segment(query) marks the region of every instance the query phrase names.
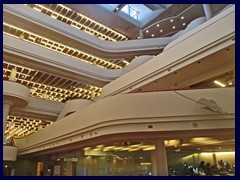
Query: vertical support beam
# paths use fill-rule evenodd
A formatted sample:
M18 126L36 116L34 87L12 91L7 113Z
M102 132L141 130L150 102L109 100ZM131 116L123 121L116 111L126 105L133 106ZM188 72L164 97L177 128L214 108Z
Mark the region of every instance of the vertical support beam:
M155 150L151 151L151 164L152 174L153 176L157 176L158 175L157 170L157 162Z
M157 139L155 143L156 150L155 148L156 153L158 168L158 175L161 176L168 176L168 170L167 159L165 146L164 141L163 139Z
M4 134L7 118L7 117L9 113L10 107L14 104L12 102L8 100L4 100L3 105L3 134Z
M16 76L17 72L17 68L15 66L13 69L12 67L11 73L9 79L11 81L15 81Z
M212 18L212 14L211 9L209 4L203 4L203 8L205 13L206 19L208 20Z
M213 164L216 165L218 165L217 158L216 159L216 154L214 152L212 156L213 160Z
M92 100L96 97L96 93L94 89L91 93L91 100Z
M139 29L139 39L143 39L144 37L143 30L141 29Z
M165 146L164 141L163 139L159 139L155 140L155 149L152 153L151 156L152 166L152 170L153 176L168 176L168 170L167 159Z

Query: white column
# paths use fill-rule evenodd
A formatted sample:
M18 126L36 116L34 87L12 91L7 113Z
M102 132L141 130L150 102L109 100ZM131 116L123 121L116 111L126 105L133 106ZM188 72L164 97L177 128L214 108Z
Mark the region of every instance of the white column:
M154 173L153 171L153 175L158 176L168 176L168 170L167 159L165 146L164 141L163 139L159 139L155 140L155 149L153 154L151 155L155 156L157 166L156 170L157 168L157 173ZM153 164L153 169L155 168ZM152 159L154 158L153 156ZM153 161L154 163L154 160Z
M91 93L91 100L95 98L96 96L96 92L93 90Z
M157 176L158 175L157 168L157 163L155 150L154 150L152 151L151 152L151 162L152 176Z
M139 38L142 39L144 38L143 30L141 28L139 31Z
M12 67L11 73L9 79L11 81L15 81L15 80L17 73L17 69L15 66L13 69Z
M8 100L4 100L3 105L3 132L4 134L7 119L7 117L9 113L10 108L13 104L12 101Z
M208 20L212 18L212 14L211 9L209 4L203 4L203 8L205 13L206 19Z

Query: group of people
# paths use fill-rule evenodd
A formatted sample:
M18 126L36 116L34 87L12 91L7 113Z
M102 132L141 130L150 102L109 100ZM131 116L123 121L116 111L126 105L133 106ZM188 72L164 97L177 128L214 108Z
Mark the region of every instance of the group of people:
M222 160L218 161L218 165L212 165L208 162L206 163L203 161L202 160L198 166L194 168L193 166L189 165L185 162L184 164L180 163L176 166L174 168L170 167L169 168L169 175L176 176L208 176L219 175L223 175L234 174L235 172L235 167L230 165L228 162L223 162Z

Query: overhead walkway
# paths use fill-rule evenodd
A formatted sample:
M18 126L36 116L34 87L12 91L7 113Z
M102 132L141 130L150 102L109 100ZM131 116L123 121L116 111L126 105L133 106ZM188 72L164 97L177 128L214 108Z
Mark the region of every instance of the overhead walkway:
M116 70L103 69L80 61L47 49L37 46L33 46L28 43L12 37L4 35L3 42L4 40L3 46L4 56L10 61L17 61L30 66L34 66L38 65L38 68L53 72L59 74L76 77L83 81L88 81L102 86L108 82L113 82L104 87L102 93L102 97L128 92L138 88L195 62L201 59L207 58L212 54L222 50L225 48L235 44L235 6L233 6L204 23L204 18L200 18L193 22L194 26L189 28L169 38L171 39L163 46L164 51L154 58L148 58L142 61L142 66L137 59L124 68ZM110 43L109 47L113 47L119 53L124 53L122 48L124 48L128 51L134 51L140 47L139 51L142 47L149 49L155 43L162 43L161 38L148 39L150 46L144 40L138 40L119 42L108 42L97 40L93 37L83 32L74 32L75 30L65 24L57 25L59 22L45 20L48 16L41 17L38 13L35 18L41 18L41 21L34 20L34 22L48 23L50 29L56 22L56 25L53 29L58 30L59 28L63 28L66 37L68 36L74 39L77 35L79 40L88 44L88 40L94 42L100 47L103 43ZM27 8L23 5L8 5L4 6L4 11L11 9L11 12L18 13L18 8ZM215 65L211 67L214 68L220 64L214 63ZM121 47L111 43L122 44ZM34 11L32 16L26 16L32 18L36 12ZM230 64L232 64L234 60L230 59ZM119 78L116 81L112 81L117 78ZM85 42L84 38L88 38ZM104 45L100 48L104 49ZM54 65L54 69L50 68ZM125 75L126 69L128 73ZM173 42L171 38L175 39Z
M158 137L167 138L174 138L198 136L225 135L234 135L235 123L235 88L214 88L210 89L183 90L177 92L184 96L182 96L172 91L165 91L142 93L134 93L105 98L93 103L86 104L80 110L68 115L67 114L72 111L71 108L67 108L62 118L52 125L22 139L16 140L18 148L19 155L41 152L53 152L62 151L67 148L69 150L108 142L112 142L124 139L134 140L139 139L144 140ZM206 104L198 102L203 102L202 98Z

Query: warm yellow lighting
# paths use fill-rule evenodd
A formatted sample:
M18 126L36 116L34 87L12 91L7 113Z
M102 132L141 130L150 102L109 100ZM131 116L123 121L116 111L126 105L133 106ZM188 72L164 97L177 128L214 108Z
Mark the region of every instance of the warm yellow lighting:
M150 146L148 147L143 149L143 151L155 150L155 146L153 145L154 146Z
M82 149L85 151L87 151L91 149L91 147L86 147Z
M68 10L69 11L73 11L71 9L61 4L57 4L57 5L62 7Z
M154 37L154 34L150 35L153 37Z
M203 155L208 156L214 154L211 152L202 152L201 155Z
M132 148L128 150L129 152L136 151L140 150L140 148Z
M4 27L5 26L11 27L8 29L10 29L22 32L21 33L27 34L29 35L28 38L22 40L24 40L33 43L46 48L54 51L80 60L87 63L92 64L94 64L90 61L99 60L99 64L103 61L103 65L97 65L103 68L112 67L112 65L114 69L122 68L122 67L106 60L89 54L84 52L68 46L55 41L51 40L47 38L28 31L9 24L7 23L3 23ZM16 34L18 33L10 34L10 32L6 32L4 33L18 38L19 38ZM40 41L35 41L36 39L40 39Z
M170 22L173 22L173 19L171 19Z
M161 32L163 32L162 28L160 31Z
M100 144L102 145L98 145L95 147L99 148L103 148L104 146L104 144Z
M216 155L235 155L235 152L215 152Z
M130 63L127 61L123 60L124 63L128 65Z
M161 25L157 24L157 28L158 27Z
M146 30L146 33L149 33L149 30Z
M184 19L183 15L181 18L182 19Z
M139 164L142 166L151 166L151 162L144 162Z
M183 26L187 25L185 24L187 23L183 23Z
M67 23L61 20L63 19L67 19L67 22L71 24L74 27L79 29L82 28L88 33L102 39L107 40L115 41L120 40L127 40L127 37L108 27L91 19L80 13L76 13L80 18L82 21L84 18L85 22L89 21L89 26L82 24L79 22L75 21L72 19L66 16L64 15L66 14L62 14L61 15L62 11L58 12L49 8L46 7L40 4L35 4L33 8L39 11L40 11L43 9L51 13L56 15L52 16L51 14L52 17L56 19L58 17L62 22ZM57 6L59 6L62 8L67 10L68 11L72 11L72 9L67 7L66 6L61 4L57 4ZM94 27L99 27L96 31L94 28ZM101 33L101 32L105 31L105 34ZM105 35L108 33L110 35ZM41 10L38 9L41 8ZM91 24L91 28L90 26Z
M222 87L226 87L226 85L216 80L215 79L214 83Z
M41 12L41 9L37 8L38 7L34 7L32 8L40 12Z
M172 28L175 29L177 27L173 26Z
M136 144L128 146L132 148L141 146L141 144Z

